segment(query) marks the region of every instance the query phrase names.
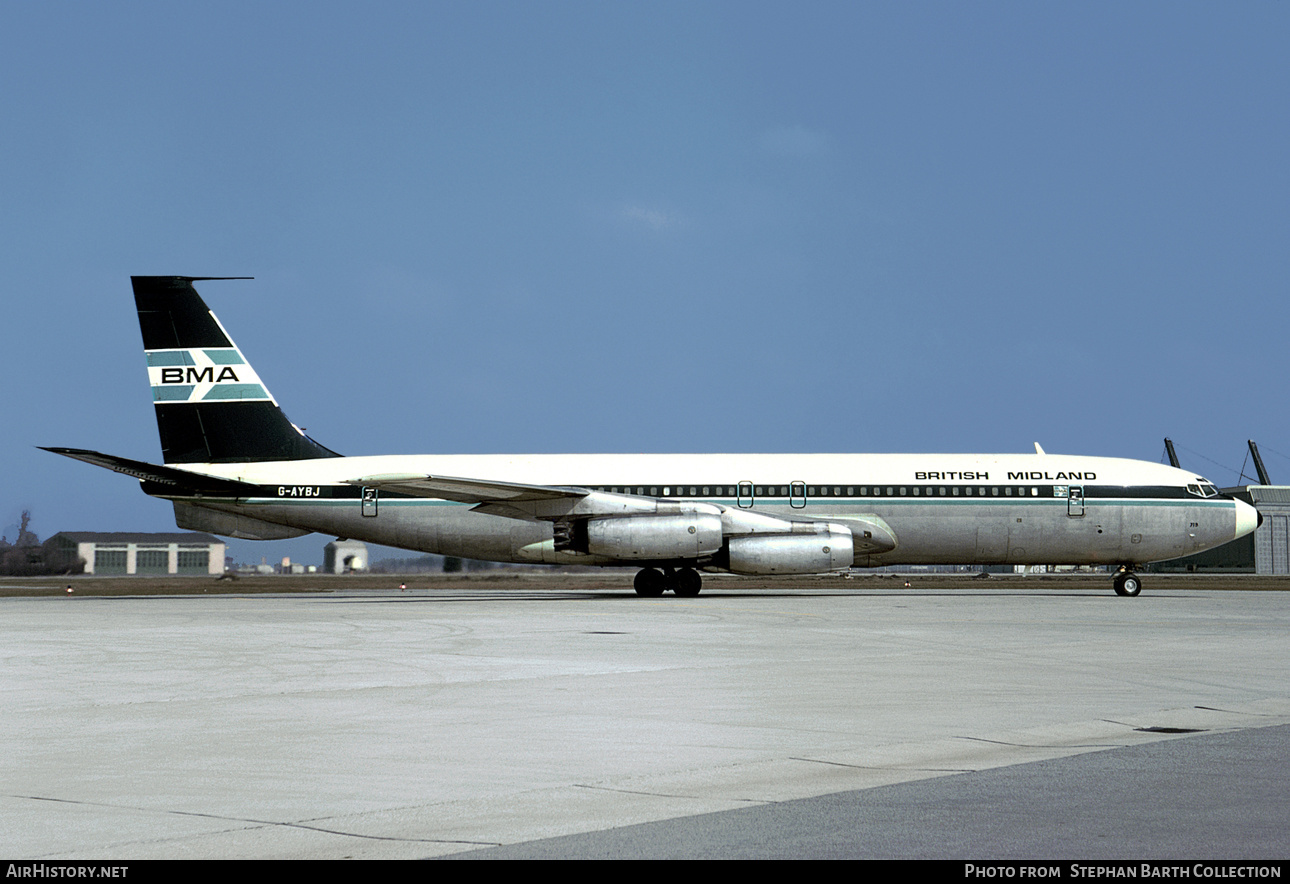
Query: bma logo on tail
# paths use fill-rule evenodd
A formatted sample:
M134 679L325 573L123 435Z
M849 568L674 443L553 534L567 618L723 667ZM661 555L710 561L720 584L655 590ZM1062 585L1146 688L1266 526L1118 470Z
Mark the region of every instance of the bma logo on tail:
M219 378L213 377L214 367L197 368L190 366L186 368L163 368L161 374L161 384L202 383L200 382L222 383L226 381L238 382L239 380L232 368L228 367L221 368Z
M274 401L258 377L236 348L153 350L146 352L150 382L155 402L217 402Z

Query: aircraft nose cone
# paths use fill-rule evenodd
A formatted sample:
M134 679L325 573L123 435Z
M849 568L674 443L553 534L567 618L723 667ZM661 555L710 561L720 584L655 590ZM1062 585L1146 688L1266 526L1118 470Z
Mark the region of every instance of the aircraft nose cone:
M1240 500L1235 501L1236 509L1236 522L1235 537L1239 538L1256 530L1262 522L1262 517L1256 508Z

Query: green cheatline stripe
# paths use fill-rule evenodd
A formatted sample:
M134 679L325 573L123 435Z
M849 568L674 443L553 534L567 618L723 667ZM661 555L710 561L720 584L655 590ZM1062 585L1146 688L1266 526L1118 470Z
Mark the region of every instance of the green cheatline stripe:
M359 497L337 499L315 498L245 498L246 503L261 504L271 504L344 506L357 507L361 502ZM434 499L381 498L378 505L382 507L393 506L447 506L470 507L476 504Z

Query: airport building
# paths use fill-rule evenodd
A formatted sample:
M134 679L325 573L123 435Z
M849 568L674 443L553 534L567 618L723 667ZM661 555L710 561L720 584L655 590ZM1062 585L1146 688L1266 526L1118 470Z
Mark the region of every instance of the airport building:
M337 540L325 544L323 572L333 574L341 574L367 570L370 562L366 544L360 541L346 540Z
M1290 486L1246 486L1244 499L1256 506L1262 516L1263 522L1252 536L1240 539L1253 547L1252 554L1255 574L1290 575ZM1235 546L1242 541L1235 541L1229 546Z
M60 532L45 542L45 546L85 562L84 574L107 575L220 575L224 572L226 546L223 541L209 534L197 533Z

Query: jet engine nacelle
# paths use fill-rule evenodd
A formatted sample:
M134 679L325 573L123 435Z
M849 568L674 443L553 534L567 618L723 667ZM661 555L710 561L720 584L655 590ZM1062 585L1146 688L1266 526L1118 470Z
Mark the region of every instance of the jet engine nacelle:
M854 546L852 533L846 527L824 523L813 534L800 533L785 535L754 535L732 538L729 542L729 570L734 573L750 575L800 574L823 573L847 569L853 564Z
M586 524L586 551L592 554L634 561L692 560L720 551L723 542L722 521L719 513L688 512L675 514L646 515L589 520Z
M190 530L203 531L239 539L254 540L273 540L293 538L312 533L306 529L300 529L279 525L239 514L229 513L178 501L173 501L177 527Z

